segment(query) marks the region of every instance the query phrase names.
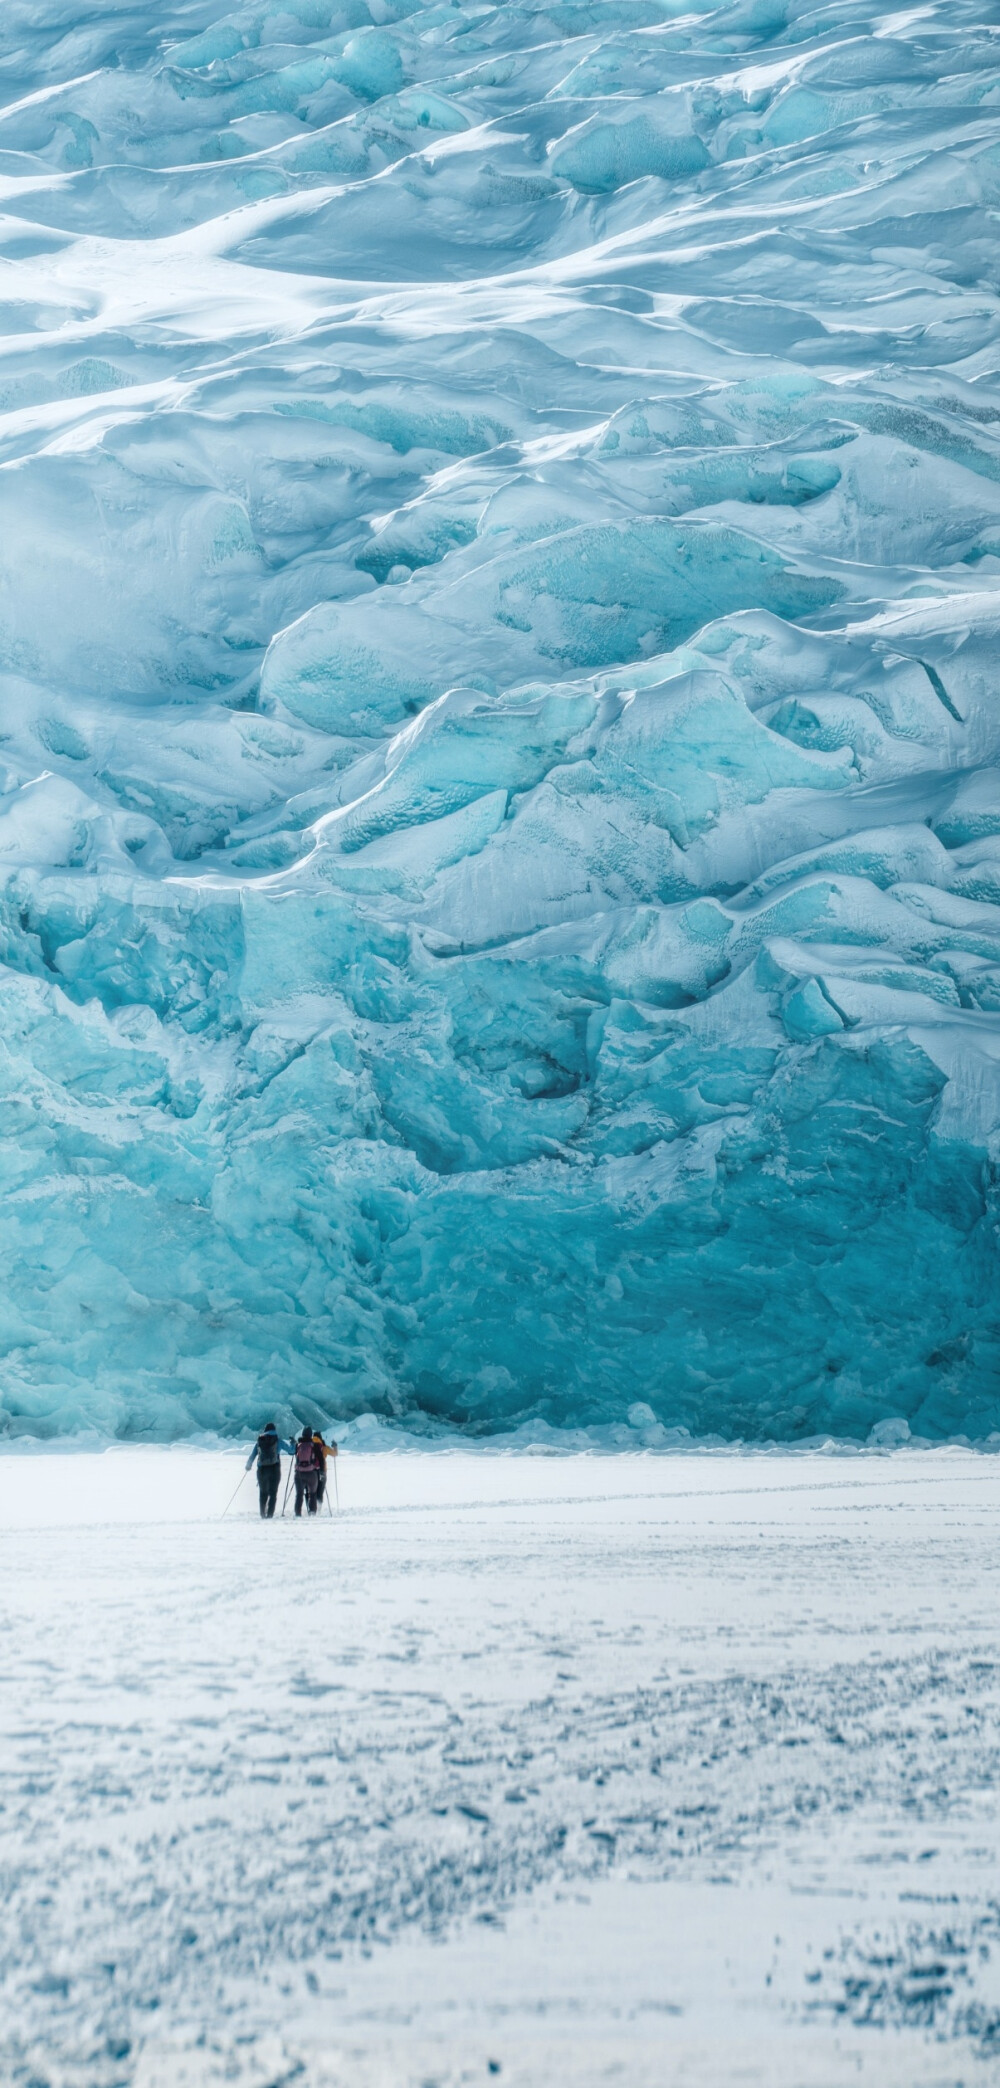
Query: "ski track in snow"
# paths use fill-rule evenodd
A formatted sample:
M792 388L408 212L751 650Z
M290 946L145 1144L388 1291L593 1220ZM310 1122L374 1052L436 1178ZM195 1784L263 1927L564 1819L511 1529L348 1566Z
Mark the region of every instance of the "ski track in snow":
M740 0L678 11L669 0L281 0L224 11L217 0L5 0L0 37L0 1060L3 1426L165 1436L256 1422L259 1387L280 1381L286 1412L403 1415L474 1426L668 1424L743 1436L862 1435L889 1413L931 1438L996 1430L1000 927L997 659L1000 483L996 262L998 31L977 0L877 12L859 0Z
M12 2088L201 2088L206 2082L415 2085L486 2081L491 2056L517 2084L698 2083L744 2080L779 2088L986 2083L1000 2063L1000 1914L996 1894L998 1735L996 1482L992 1462L957 1451L870 1457L507 1458L415 1455L342 1459L340 1521L258 1524L249 1479L227 1522L217 1520L240 1465L199 1451L130 1450L102 1456L7 1458L0 1467L3 1586L0 1829L0 2064Z

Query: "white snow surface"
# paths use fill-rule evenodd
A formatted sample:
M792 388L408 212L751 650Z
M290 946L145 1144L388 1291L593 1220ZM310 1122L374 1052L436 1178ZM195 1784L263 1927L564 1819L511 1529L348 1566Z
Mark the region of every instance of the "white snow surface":
M235 1455L152 1448L0 1460L0 1570L3 1582L0 1823L0 2073L11 2088L422 2088L510 2082L519 2087L844 2088L971 2088L999 2077L1000 2002L997 1463L966 1451L555 1457L424 1453L341 1457L339 1518L261 1525L246 1487L220 1520L241 1468Z
M1000 49L994 11L973 0L880 10L857 0L246 0L3 0L0 43L0 1428L169 1438L260 1423L279 1383L284 1417L367 1412L484 1432L527 1424L616 1425L641 1401L661 1424L742 1437L862 1436L895 1414L924 1436L985 1438L1000 1425L997 1288L1000 1005L1000 413L996 255Z

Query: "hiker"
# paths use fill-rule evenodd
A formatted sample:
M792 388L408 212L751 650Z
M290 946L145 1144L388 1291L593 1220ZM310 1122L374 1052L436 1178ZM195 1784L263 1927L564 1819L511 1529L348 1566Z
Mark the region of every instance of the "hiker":
M303 1498L307 1501L308 1513L313 1516L317 1513L319 1480L323 1467L322 1457L314 1442L311 1428L305 1425L295 1447L295 1516L301 1517Z
M335 1442L325 1443L321 1432L313 1430L312 1440L320 1458L320 1468L317 1492L317 1508L321 1507L326 1495L327 1479L327 1459L338 1455L338 1449Z
M248 1457L245 1469L249 1470L256 1460L260 1514L262 1518L273 1519L281 1473L280 1453L283 1449L288 1455L294 1455L294 1446L278 1436L273 1420L264 1427Z

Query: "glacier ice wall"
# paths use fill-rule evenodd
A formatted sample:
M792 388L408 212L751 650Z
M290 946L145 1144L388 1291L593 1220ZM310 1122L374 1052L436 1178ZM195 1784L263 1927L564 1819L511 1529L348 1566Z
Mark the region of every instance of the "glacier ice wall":
M468 1426L649 1421L746 1436L862 1435L888 1414L931 1436L1000 1426L997 1155L1000 1120L1000 332L997 296L1000 36L980 0L943 0L884 14L857 0L248 0L4 0L0 45L0 1066L2 1073L0 1427L165 1436L319 1408Z

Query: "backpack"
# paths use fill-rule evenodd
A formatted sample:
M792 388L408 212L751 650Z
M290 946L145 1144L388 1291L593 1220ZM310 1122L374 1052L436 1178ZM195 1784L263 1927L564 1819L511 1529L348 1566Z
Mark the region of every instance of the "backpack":
M263 1469L280 1465L280 1450L277 1436L269 1433L263 1433L257 1438L259 1466Z
M317 1453L311 1440L297 1442L296 1448L296 1474L305 1474L315 1470L317 1463Z

